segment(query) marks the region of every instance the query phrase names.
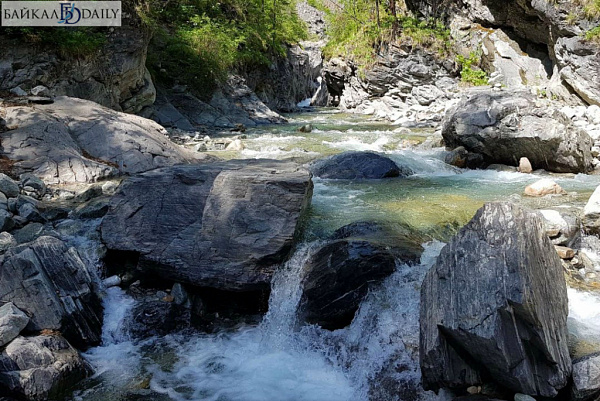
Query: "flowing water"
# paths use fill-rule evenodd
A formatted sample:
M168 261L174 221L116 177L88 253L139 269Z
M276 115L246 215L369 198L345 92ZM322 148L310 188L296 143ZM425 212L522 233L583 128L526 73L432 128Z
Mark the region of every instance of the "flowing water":
M534 207L552 207L566 203L583 205L600 181L600 177L579 175L553 177L568 192L568 196L546 199L529 199L521 196L524 187L540 177L518 173L487 171L461 171L443 163L443 149L417 150L413 145L423 141L431 132L399 130L392 126L326 110L291 116L291 124L250 130L241 152L214 152L223 158L292 158L304 162L348 150L369 150L381 152L414 171L415 175L405 178L353 182L316 179L310 216L303 243L274 277L268 311L260 324L243 326L213 334L181 333L137 343L127 337L122 324L136 302L118 288L109 289L105 297L105 320L102 346L90 350L84 355L96 368L96 375L74 394L71 400L150 400L279 401L441 400L449 397L421 390L418 360L419 293L421 281L448 238L467 222L484 202L509 199ZM296 318L303 264L319 244L337 228L356 221L376 221L397 233L410 231L423 241L425 250L419 266L408 266L398 263L396 271L365 298L350 327L332 332L301 324ZM597 345L600 329L599 323L600 296L570 289L570 331L575 339ZM298 126L312 123L315 129L310 133L297 132Z

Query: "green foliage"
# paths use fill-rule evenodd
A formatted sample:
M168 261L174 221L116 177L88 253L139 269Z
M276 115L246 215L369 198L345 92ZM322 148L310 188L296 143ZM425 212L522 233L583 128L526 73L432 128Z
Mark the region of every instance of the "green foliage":
M307 37L306 27L296 14L295 7L295 0L225 0L218 2L211 0L176 0L171 2L138 6L138 13L145 24L155 30L155 36L149 52L148 65L157 79L170 84L178 81L189 85L199 97L208 97L218 81L224 79L228 71L234 68L241 69L269 65L273 57L285 56L288 44L295 43Z
M586 40L595 42L600 43L600 26L598 26L586 32L585 36Z
M333 9L328 9L321 4L319 0L310 0L317 8L326 10L329 27L328 31L329 41L324 50L325 56L329 58L340 56L350 59L363 68L373 63L377 53L381 47L393 42L409 44L428 49L441 56L446 56L451 48L450 31L440 22L434 19L422 20L409 15L398 14L395 19L385 7L388 3L383 0L379 1L379 13L378 13L375 0L339 0L340 6Z
M52 28L54 27L41 28L21 27L19 28L4 28L2 33L10 37L18 38L28 45L35 45L43 47L56 49L63 57L82 58L92 55L99 51L106 42L106 31L100 28L82 27L73 27L67 28L60 27Z
M457 55L456 59L461 67L461 79L463 83L469 84L475 86L483 86L488 85L488 74L479 67L481 60L481 54L478 52L471 52L467 58L461 55Z

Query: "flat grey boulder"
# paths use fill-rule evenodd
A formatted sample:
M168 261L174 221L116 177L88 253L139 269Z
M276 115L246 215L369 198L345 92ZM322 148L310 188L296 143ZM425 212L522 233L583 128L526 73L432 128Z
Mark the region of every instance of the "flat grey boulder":
M94 292L92 278L85 265L74 248L70 248L62 241L53 237L43 236L32 242L11 248L0 258L0 302L11 302L29 316L30 320L25 329L29 332L35 332L47 329L60 331L69 341L77 346L85 346L99 343L101 338L102 314L101 301Z
M553 397L566 385L571 374L571 362L568 350L568 336L566 324L568 311L566 285L561 261L547 235L541 217L535 213L508 202L485 204L475 216L444 248L423 282L421 293L420 318L420 361L424 388L434 390L444 387L465 389L470 386L481 384L485 380L491 380L512 391L534 396Z
M600 395L600 353L595 353L573 361L573 375L572 400L577 401L585 401L594 399L598 399L598 395Z
M29 322L29 317L23 312L16 307L13 303L9 302L0 307L0 347L2 347L18 336L22 330L26 327Z
M10 395L22 399L39 401L51 399L61 399L69 389L92 373L91 367L69 343L64 338L56 334L31 337L18 337L7 346L0 355L0 390L7 389Z
M592 140L588 134L546 103L536 105L536 98L528 91L503 91L497 92L487 90L475 92L461 100L454 108L448 110L444 118L442 134L447 147L454 148L462 146L468 151L482 155L487 164L502 164L517 166L521 157L527 157L533 168L562 173L584 173L592 170L592 158L591 154Z
M286 259L295 242L295 237L299 230L301 217L311 201L312 183L309 171L294 163L268 160L239 160L208 164L170 167L151 171L128 179L114 196L101 226L102 238L109 250L139 252L138 268L177 282L229 290L252 290L269 288L272 275L280 262Z
M117 112L90 101L62 96L55 98L54 104L44 105L7 107L2 109L6 114L6 120L8 125L16 128L3 134L2 143L3 150L2 155L15 162L13 167L17 174L31 172L47 183L91 182L120 173L137 173L160 167L177 164L199 162L207 156L197 152L193 152L171 142L167 137L164 128L152 121L138 116Z
M347 180L358 179L378 179L405 176L412 174L411 170L405 167L400 167L392 160L384 156L371 152L356 152L352 151L343 153L317 161L311 165L311 171L316 177L328 179L343 179Z

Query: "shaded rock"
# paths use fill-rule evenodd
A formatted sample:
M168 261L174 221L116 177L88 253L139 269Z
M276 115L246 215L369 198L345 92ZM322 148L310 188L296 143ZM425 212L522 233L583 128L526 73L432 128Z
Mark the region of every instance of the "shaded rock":
M0 190L7 198L16 197L20 194L19 186L13 179L2 173L0 173Z
M46 192L46 185L41 179L30 173L27 173L20 176L21 185L25 188L26 187L30 187L34 191L38 198L41 198Z
M78 207L74 212L74 217L82 219L93 219L102 217L109 211L110 198L96 198Z
M90 200L98 197L102 195L103 191L102 186L98 185L93 185L82 192L76 195L74 199L78 202L86 202Z
M468 168L475 169L483 167L485 164L483 157L479 154L467 151L464 147L461 146L447 153L444 160L446 164L452 165L456 167L463 168Z
M42 214L42 216L45 220L50 221L55 221L65 219L67 218L70 211L70 209L66 207L56 206L58 207L50 207L45 210Z
M573 361L573 376L572 399L575 401L584 401L594 399L600 394L600 353L596 353Z
M188 284L234 290L253 290L269 288L272 275L280 263L287 258L299 229L300 218L310 203L312 192L310 173L295 163L266 160L239 160L227 162L193 166L180 166L155 170L124 181L119 190L112 198L109 213L104 217L101 229L103 241L110 250L140 252L139 268L171 280Z
M18 336L27 325L29 321L29 317L10 302L0 306L0 347L4 346Z
M3 231L9 231L14 228L15 224L12 213L2 209L0 209L0 230Z
M318 250L310 257L305 266L305 276L303 282L303 293L300 303L300 309L306 321L312 324L317 324L327 329L335 329L344 327L350 323L360 303L371 287L395 271L395 260L392 254L384 248L369 243L365 241L352 241L340 240L324 246Z
M34 337L18 337L8 345L0 355L0 386L6 388L12 395L29 400L36 400L59 399L69 389L92 373L91 367L65 339L58 335L41 335Z
M516 166L521 157L527 157L533 168L562 173L570 172L577 173L590 171L592 162L591 151L592 141L588 134L547 105L538 107L534 96L528 92L508 91L478 91L460 101L457 105L445 114L442 133L447 146L452 147L463 146L467 151L481 154L487 164L496 163Z
M348 180L357 179L376 179L396 177L404 177L413 173L408 167L399 167L395 162L388 158L379 154L370 152L345 152L325 159L319 160L312 164L311 169L312 173L317 177L328 179L344 179Z
M89 101L59 96L52 105L42 105L34 107L10 107L5 109L7 122L18 127L3 136L3 154L12 160L18 160L13 167L17 172L31 172L47 183L91 182L114 175L118 172L129 173L136 173L168 165L196 162L206 157L201 154L187 150L169 141L163 128L152 121L133 115L116 112Z
M163 336L176 331L189 327L190 323L190 310L176 303L157 300L159 301L144 301L137 305L131 313L131 318L130 322L126 324L129 333L136 339L143 339L156 336Z
M44 218L34 205L30 203L23 203L18 209L18 214L26 220L32 222L36 222L40 223L45 222Z
M545 232L541 218L535 213L510 203L489 203L479 210L475 216L445 247L424 280L421 292L420 337L420 354L424 388L434 390L443 387L464 388L481 383L483 379L492 380L512 391L553 398L567 383L571 372L566 323L568 311L566 287L562 263Z
M13 235L18 244L21 244L33 241L41 235L44 231L44 225L38 222L34 222L28 224L21 228L12 232Z
M29 315L31 319L27 327L27 331L39 331L45 329L58 330L74 344L81 346L100 343L102 312L101 302L92 289L92 279L85 265L74 248L68 248L61 240L44 235L33 242L9 249L0 260L0 301L11 302Z

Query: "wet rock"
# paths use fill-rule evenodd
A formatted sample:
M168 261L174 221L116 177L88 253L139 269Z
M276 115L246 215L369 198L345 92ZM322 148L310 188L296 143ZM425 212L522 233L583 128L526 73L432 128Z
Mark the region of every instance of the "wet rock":
M131 322L127 323L128 331L135 339L143 339L158 336L163 336L173 332L187 328L190 324L190 310L182 306L172 302L167 302L160 300L155 301L143 301L133 309Z
M4 346L17 337L29 322L29 317L23 312L16 307L13 303L9 302L0 307L0 347Z
M596 399L600 392L600 353L595 353L573 361L573 377L572 400L577 401L584 401Z
M304 125L299 128L298 129L299 132L305 133L309 133L311 132L313 128L311 124L308 124Z
M567 172L578 173L590 171L592 160L591 153L592 141L588 134L576 126L547 104L537 105L535 97L526 91L503 91L499 92L487 91L478 91L466 97L446 113L442 132L446 145L454 148L462 145L467 151L481 154L487 164L497 163L515 166L520 158L527 157L534 169L542 168L548 171L565 173Z
M344 327L350 323L360 303L371 287L395 271L395 260L392 254L384 248L376 246L365 241L348 241L342 240L324 246L311 256L304 268L306 273L303 283L303 294L300 303L300 309L306 321L312 324L317 324L327 329L336 329Z
M474 169L481 168L485 165L483 157L479 154L467 151L464 147L461 146L447 153L444 160L448 164L456 167L463 168L469 168Z
M379 154L370 152L345 152L325 159L319 160L312 164L311 169L312 173L317 177L328 179L344 179L348 180L359 179L378 179L396 177L405 177L413 173L409 168L398 166L395 162L388 158Z
M527 186L524 191L524 195L535 197L539 197L549 195L561 195L566 193L557 183L552 180L547 178L544 178L539 180L534 183Z
M475 216L445 247L424 280L421 292L420 339L420 354L424 388L436 390L442 387L463 388L482 383L482 377L488 378L510 390L526 394L553 397L566 385L571 372L566 323L568 311L566 287L562 263L545 232L541 217L512 203L489 203L479 210Z
M13 179L2 173L0 173L0 191L8 198L16 197L20 194L19 186Z
M535 398L532 397L528 395L520 393L516 393L514 396L514 401L536 401Z
M43 236L33 242L17 246L8 250L0 260L0 301L14 303L16 307L26 312L31 319L27 327L27 331L40 331L46 329L58 330L75 345L82 346L100 343L102 308L100 300L94 292L92 279L85 265L74 248L69 248L58 238Z
M492 164L487 167L486 166L486 170L492 170L502 172L517 172L517 168L512 166L508 166L503 164Z
M159 169L130 178L122 184L118 193L113 196L109 211L104 218L101 226L102 238L109 250L140 252L138 268L145 272L179 282L199 286L242 291L269 288L272 275L279 264L288 257L300 228L300 219L310 202L312 194L312 185L309 172L295 163L266 160L239 160L227 162L192 166L181 166Z
M12 395L29 400L39 400L58 399L69 389L92 373L91 367L65 339L57 334L32 337L18 337L8 345L0 355L0 386L7 389Z
M2 137L3 154L13 160L18 160L13 167L18 172L31 172L47 183L93 182L114 175L118 172L129 173L136 173L168 165L196 162L206 158L201 154L187 150L169 141L163 128L154 122L138 116L116 112L89 101L66 97L57 97L54 104L31 107L9 107L5 109L7 122L18 127Z
M179 305L185 306L189 308L191 305L189 296L183 285L179 283L175 283L172 288L171 293L174 302Z

